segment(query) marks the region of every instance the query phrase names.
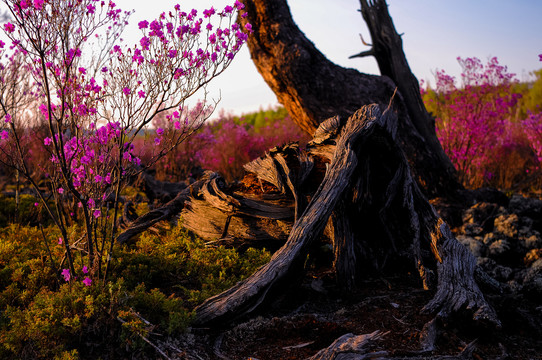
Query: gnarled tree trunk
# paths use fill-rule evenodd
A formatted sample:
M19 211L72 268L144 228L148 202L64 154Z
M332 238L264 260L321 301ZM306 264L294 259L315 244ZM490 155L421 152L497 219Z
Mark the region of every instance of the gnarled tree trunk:
M286 0L245 0L246 18L239 17L241 24L251 23L254 31L247 41L251 56L259 72L298 125L308 133L314 132L320 123L327 118L337 115L348 117L363 105L375 103L387 106L397 86L399 90L399 95L395 106L399 116L398 141L405 153L417 180L429 196L449 194L462 187L456 181L454 167L443 151L436 137L432 120L423 107L419 93L416 95L415 79L406 63L400 41L386 42L391 70L382 76L366 75L355 70L340 67L330 61L307 39L294 22L287 4ZM368 22L369 27L375 27L371 34L396 34L384 1L374 1L364 7L367 13L377 12L378 16L374 22Z
M412 177L406 158L396 141L397 119L389 110L382 114L377 104L362 108L348 119L335 117L323 122L315 134L315 139L309 143L307 152L296 148L293 152L289 147L274 150L274 154L255 161L248 166L262 181L273 185L276 192L286 192L285 184L290 183L290 197L306 197L311 200L306 207L300 202L294 201L297 214L286 243L275 253L270 261L251 276L225 292L207 300L196 309L196 325L224 323L252 312L287 283L297 279L311 245L323 232L329 218L333 220L333 237L335 253L335 270L339 281L348 287L356 283L363 271L369 269L381 269L389 264L410 262L410 267L417 269L426 288L436 288L436 295L424 310L445 318L456 312L468 310L474 320L499 323L494 311L484 298L474 278L476 261L470 252L458 242L427 200ZM226 185L218 186L205 184L194 200L201 198L222 212L223 224L226 218L250 215L243 204L243 193L228 195ZM205 213L188 206L182 213L200 221L189 226L196 233L209 225ZM317 191L309 192L308 179L322 178L318 173L327 168ZM205 191L210 186L214 189L213 195ZM321 162L330 163L322 167Z

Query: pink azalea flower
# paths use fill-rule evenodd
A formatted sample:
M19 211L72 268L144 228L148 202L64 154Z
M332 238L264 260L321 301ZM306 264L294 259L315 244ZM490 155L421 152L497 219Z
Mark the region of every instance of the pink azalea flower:
M52 138L48 137L47 136L44 140L44 145L49 146L47 145L51 145L53 141L52 142Z
M61 187L62 188L58 188L58 190L57 190L59 194L63 194L64 193L64 189Z
M8 22L9 23L4 24L4 28L6 32L11 33L13 33L15 31L15 27L12 23Z
M96 218L100 217L101 215L101 210L97 209L93 212L93 216Z
M86 274L88 273L88 268L85 264L85 266L83 266L82 271L85 275Z
M70 272L70 270L68 269L63 269L61 273L64 278L66 282L69 282L71 277Z
M58 242L59 246L60 245L64 242L63 241L62 237L59 237Z
M92 282L92 280L88 277L84 277L86 278L82 281L85 286L90 286Z

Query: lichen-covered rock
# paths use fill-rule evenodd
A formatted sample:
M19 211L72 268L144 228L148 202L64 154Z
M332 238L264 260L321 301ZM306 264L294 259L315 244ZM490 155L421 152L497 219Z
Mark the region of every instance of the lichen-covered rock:
M513 238L517 237L519 226L519 218L517 214L511 214L507 215L501 215L495 218L494 223L494 232L497 232L509 238Z
M473 237L463 235L459 235L458 237L457 235L457 240L463 245L469 249L474 256L478 258L483 256L485 251L485 247L482 238L480 237L473 238Z
M529 295L532 296L539 301L542 299L542 258L538 258L534 263L532 263L525 276L522 290Z
M462 233L468 236L477 236L482 235L484 231L483 228L476 223L466 223L462 228Z
M542 219L542 201L534 198L525 198L520 195L514 195L511 199L508 208L511 213L514 213L520 216L526 216L536 220L537 219Z
M470 208L464 211L462 219L463 219L463 225L471 229L481 228L481 230L477 230L477 234L479 234L483 231L490 231L493 226L493 222L496 215L498 213L499 207L497 204L484 202L481 202L474 205Z
M542 238L539 232L538 231L534 231L531 236L520 237L520 241L521 245L525 248L526 251L530 251L530 250L542 248Z
M488 252L489 256L493 257L494 258L501 258L511 252L511 245L509 241L504 239L500 239L495 241L489 245Z
M533 249L527 253L524 258L524 262L527 267L529 267L533 264L538 260L542 258L542 249Z

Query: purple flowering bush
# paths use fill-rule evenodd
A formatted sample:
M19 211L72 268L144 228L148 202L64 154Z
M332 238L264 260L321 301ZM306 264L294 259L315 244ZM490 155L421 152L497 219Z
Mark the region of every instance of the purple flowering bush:
M509 73L506 67L499 64L497 58L491 58L485 66L478 58L457 59L463 70L459 84L454 77L447 75L442 69L436 72L436 89L421 90L427 108L436 118L436 131L444 149L456 167L461 182L467 187L494 186L502 189L509 190L521 184L529 174L539 169L540 161L534 154L538 152L536 140L537 136L536 128L540 121L540 114L532 114L525 120L517 118L523 93L519 89L514 74Z
M185 140L201 126L212 110L211 105L203 104L202 116L187 116L184 101L227 68L248 37L250 25L242 29L233 20L243 4L238 1L220 11L210 8L199 17L197 9L185 12L177 5L154 20L138 23L142 35L138 44L128 47L119 40L130 14L119 9L112 1L86 0L71 2L59 0L5 0L13 20L3 25L4 34L11 40L11 46L0 43L2 59L0 70L0 161L17 172L32 186L44 209L53 220L61 233L66 259L62 274L66 281L72 281L76 272L73 245L77 238L68 234L68 228L78 215L83 221L84 251L88 275L85 285L91 285L92 279L107 278L116 231L120 194L128 179L157 161ZM170 114L164 127L153 127L153 120L161 114ZM135 139L143 133L154 146L136 147ZM37 110L28 118L31 106ZM53 197L54 207L47 201L48 197ZM46 190L40 185L45 176Z
M244 175L243 165L262 155L272 147L290 142L296 141L303 145L310 139L291 119L284 108L264 110L239 117L224 113L220 114L218 118L205 124L200 130L186 141L155 164L157 178L172 181L178 181L194 175L192 170L203 169L217 171L229 181L241 179ZM200 114L199 105L193 109L193 117Z

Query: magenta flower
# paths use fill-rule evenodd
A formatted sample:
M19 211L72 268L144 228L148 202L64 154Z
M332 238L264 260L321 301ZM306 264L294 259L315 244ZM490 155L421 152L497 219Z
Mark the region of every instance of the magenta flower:
M537 55L539 56L539 60L542 61L542 54Z
M148 37L143 37L142 39L141 37L140 44L141 46L144 50L148 50L150 45L150 41Z
M63 194L64 193L64 189L61 187L59 188L57 189L59 190L57 190L59 194Z
M89 286L91 285L92 281L89 277L84 277L86 278L82 281L84 285L88 287Z
M39 205L39 203L37 202L33 204L35 205L33 206L38 207Z
M145 91L141 90L139 90L138 93L139 98L145 98Z
M177 55L177 50L173 49L169 51L168 56L171 58L175 58Z
M245 24L245 29L252 33L253 32L252 25L250 23L246 23L248 24Z
M124 89L122 90L125 95L130 95L131 91L128 87L124 87L126 88L122 88Z
M84 75L85 73L86 75L86 69L83 67L79 67L78 70L80 73Z
M88 14L94 14L96 8L91 4L90 4L88 5L87 6L87 10Z
M0 40L0 48L4 48L5 44L4 42Z
M42 10L43 4L44 4L44 0L35 0L33 1L34 7L38 10Z
M244 9L245 5L240 2L241 1L236 0L234 4L235 7L240 10L243 9Z
M88 204L89 208L94 208L96 204L95 205L95 201L91 198L87 201L87 206Z
M10 123L12 122L12 118L10 114L6 114L5 117L5 123Z
M214 7L209 8L211 9L205 10L203 12L205 18L206 18L210 17L215 14L215 10Z
M164 132L165 131L161 128L157 128L156 131L156 132L158 136L162 136Z
M144 20L138 23L139 29L144 29L148 28L149 22L146 20Z
M101 210L97 209L93 212L93 216L96 218L99 218L101 215Z
M58 242L59 246L60 245L64 242L63 241L62 237L59 237Z
M71 277L70 272L70 270L68 269L63 269L61 274L64 278L66 282L69 282Z
M4 28L6 32L11 33L13 33L15 29L15 27L12 23L8 22L9 23L4 24Z
M7 140L9 137L9 132L7 130L3 130L0 135L1 139L3 140Z

